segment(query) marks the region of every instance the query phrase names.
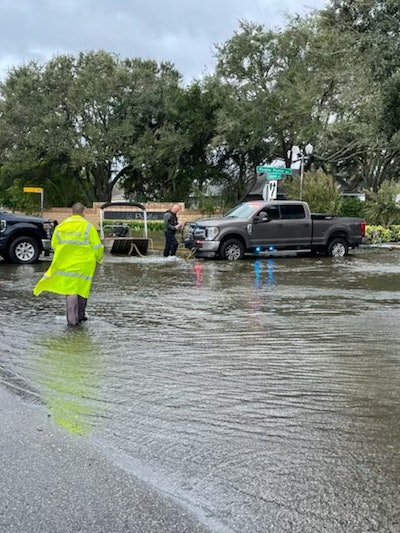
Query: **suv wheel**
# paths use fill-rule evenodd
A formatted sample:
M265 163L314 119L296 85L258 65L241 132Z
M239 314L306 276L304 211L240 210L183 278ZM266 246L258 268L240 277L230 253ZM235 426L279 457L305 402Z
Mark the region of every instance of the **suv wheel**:
M226 260L241 260L244 256L244 246L240 240L234 239L229 239L224 242L221 246L219 254L220 258Z
M19 237L14 240L11 244L8 252L9 258L12 263L21 264L28 264L35 263L38 259L41 252L41 248L36 240L30 237Z

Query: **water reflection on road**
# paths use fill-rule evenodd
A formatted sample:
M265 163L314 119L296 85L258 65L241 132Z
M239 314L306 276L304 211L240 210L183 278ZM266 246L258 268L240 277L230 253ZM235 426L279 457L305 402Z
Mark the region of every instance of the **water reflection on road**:
M212 531L264 532L334 532L399 531L400 358L399 354L400 254L396 251L360 250L346 258L258 258L235 263L191 260L166 261L154 255L142 259L109 257L97 273L88 309L90 321L76 329L65 326L63 298L45 295L37 299L31 295L32 287L45 269L46 263L25 267L0 264L0 299L2 306L0 372L1 383L31 401L44 402L59 424L92 440L126 468L190 506Z
M35 349L37 356L37 366L36 371L39 379L38 384L41 391L41 400L49 409L56 423L75 433L83 435L91 432L91 417L100 414L96 404L101 401L99 385L102 381L104 370L101 364L101 344L92 337L85 328L80 328L72 333L67 330L55 335L41 335L36 339Z

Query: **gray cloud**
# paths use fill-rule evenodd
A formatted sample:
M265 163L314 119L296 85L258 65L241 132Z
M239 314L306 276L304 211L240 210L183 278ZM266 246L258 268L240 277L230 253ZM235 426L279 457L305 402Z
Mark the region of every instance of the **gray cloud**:
M102 49L118 54L122 57L135 57L150 58L159 61L171 61L187 80L201 76L205 71L212 72L214 65L214 45L229 39L237 28L239 20L251 20L272 28L283 27L285 14L306 13L313 9L321 9L326 4L326 0L306 0L304 4L295 0L174 0L170 2L161 0L0 0L0 77L7 68L32 60L43 62L58 54Z

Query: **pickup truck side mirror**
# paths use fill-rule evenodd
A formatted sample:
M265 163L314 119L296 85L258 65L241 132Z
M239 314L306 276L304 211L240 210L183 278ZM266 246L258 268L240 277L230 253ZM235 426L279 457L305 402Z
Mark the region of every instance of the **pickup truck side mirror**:
M269 221L268 220L268 216L266 212L265 211L261 211L255 218L255 222L257 223L261 223Z

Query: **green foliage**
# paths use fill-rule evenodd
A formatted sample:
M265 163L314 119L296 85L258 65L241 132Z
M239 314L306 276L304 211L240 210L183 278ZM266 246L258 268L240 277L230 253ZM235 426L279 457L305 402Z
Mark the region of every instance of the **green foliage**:
M400 170L400 153L398 149L399 143L391 137L397 129L398 117L398 91L398 80L395 73L399 72L400 14L397 0L331 0L328 6L317 15L316 25L321 33L332 35L334 39L330 51L326 50L329 55L335 54L338 60L336 69L337 75L331 78L336 81L333 99L327 103L326 112L332 118L318 147L318 153L323 155L325 162L329 164L331 172L347 180L354 188L362 189L371 188L376 192L386 177L398 175Z
M207 196L203 194L200 194L199 199L199 209L201 213L210 216L215 214L217 208L216 201L213 197Z
M302 200L308 203L312 212L335 214L339 213L342 203L342 198L332 177L325 174L321 171L315 172L308 172L304 174L302 196ZM285 180L284 187L287 198L293 200L300 200L300 179L297 175L293 177Z
M398 52L400 41L400 16L398 0L331 0L330 4L325 11L331 25L341 28L343 32L353 34L357 52L363 55L366 65L370 65L373 76L380 80L384 80L391 76L393 72L400 68L400 60Z
M387 136L389 140L395 140L397 146L399 145L400 135L400 71L398 71L389 78L385 84L382 99L382 105L380 125L383 131Z
M132 233L139 234L143 234L144 227L144 223L141 221L120 221L127 225L131 228ZM149 232L156 232L163 231L164 225L163 220L148 220L147 223L147 228ZM119 221L105 220L103 223L103 227L108 226L112 226Z
M73 189L75 197L83 195L86 202L110 200L113 186L127 172L153 162L155 157L159 158L159 168L164 170L153 174L157 177L149 187L166 183L167 190L178 194L176 161L181 150L189 146L184 134L168 123L168 114L179 87L180 75L169 65L140 59L122 60L106 51L81 53L77 56L57 56L42 67L34 63L14 69L0 87L0 160L14 172L13 165L24 164L27 170L26 179L32 179L36 163L52 171L44 172L40 178L45 188L50 189L53 183L66 194ZM145 159L140 149L143 144L151 146L147 138L158 144L158 154L146 152ZM137 172L138 180L143 177Z
M56 56L43 66L34 62L14 68L0 85L0 188L2 200L10 205L22 205L11 186L22 178L31 184L44 187L47 205L68 204L72 198L86 202L110 200L113 187L117 182L129 198L138 201L188 201L196 185L202 190L204 183L218 184L224 192L223 203L234 204L248 189L260 164L271 164L277 157L290 166L292 147L312 142L315 154L306 164L306 170L322 168L326 174L343 179L357 192L369 189L376 193L387 176L400 176L400 120L399 116L400 58L400 13L397 0L330 0L325 8L305 17L295 16L281 29L271 30L256 22L240 21L237 31L216 49L216 73L183 87L181 76L171 64L136 58L124 58L102 51ZM356 205L342 205L326 183L320 191L309 186L305 175L304 197L316 211L340 212L358 210ZM394 220L397 210L385 209L371 194L370 215L375 220ZM207 199L206 211L212 207Z
M23 179L17 179L6 189L0 190L0 205L13 211L19 211L28 214L40 214L41 208L41 195L36 193L24 193L23 188L25 186L30 186Z
M379 225L366 225L366 236L371 244L385 243L390 242L400 242L400 225L393 225L386 227Z
M29 160L19 161L9 161L0 166L0 196L4 206L14 209L26 211L28 205L37 206L37 202L31 200L27 200L27 193L22 194L22 188L26 186L41 187L44 191L44 202L45 206L68 206L77 201L81 201L85 204L90 204L91 200L86 195L75 172L70 166L67 161L60 158L51 160L44 159L33 161Z
M376 225L382 225L386 226L400 223L400 209L396 201L397 196L400 194L400 185L397 181L391 180L385 180L377 192L371 191L373 190L368 191L368 195L364 210L366 219L368 223Z
M343 197L341 206L338 212L338 216L353 217L362 218L366 215L364 213L365 203L356 197Z
M391 225L387 228L390 230L391 234L391 241L394 242L399 242L400 240L400 225Z

